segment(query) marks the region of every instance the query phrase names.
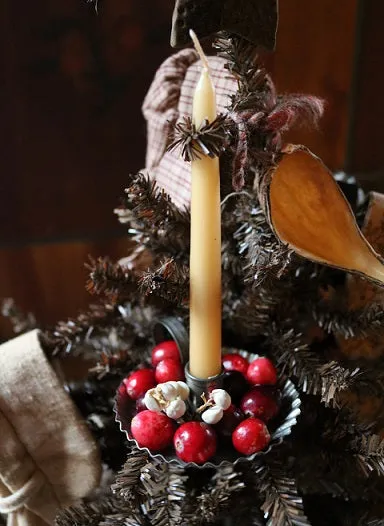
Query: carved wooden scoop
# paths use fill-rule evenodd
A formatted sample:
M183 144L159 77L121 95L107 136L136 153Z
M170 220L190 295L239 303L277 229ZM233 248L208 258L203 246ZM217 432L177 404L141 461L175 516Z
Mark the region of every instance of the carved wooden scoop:
M279 239L300 255L310 260L361 275L384 286L384 260L377 254L359 229L350 205L328 169L321 160L304 147L290 145L285 149L277 166L263 178L258 189L261 203L264 208L272 228Z

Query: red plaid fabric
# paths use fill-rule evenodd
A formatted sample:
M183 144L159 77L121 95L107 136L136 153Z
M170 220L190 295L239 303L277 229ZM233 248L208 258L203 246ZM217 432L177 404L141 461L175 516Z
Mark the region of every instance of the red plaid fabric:
M194 90L201 73L201 66L196 53L193 49L185 49L166 60L159 68L143 104L143 112L147 122L147 145L146 168L150 176L156 179L157 183L170 195L174 203L179 207L190 206L190 164L183 161L178 152L165 152L169 137L172 137L174 124L184 116L191 115ZM224 69L225 60L218 57L209 57L212 78L216 88L217 104L218 112L224 112L229 104L229 96L237 90L236 80Z

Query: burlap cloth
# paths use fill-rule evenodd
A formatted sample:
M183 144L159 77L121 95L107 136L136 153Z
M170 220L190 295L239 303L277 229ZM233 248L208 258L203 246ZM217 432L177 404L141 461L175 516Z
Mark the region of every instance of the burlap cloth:
M8 525L23 526L40 526L53 523L58 509L73 503L86 495L99 484L101 465L97 446L73 404L44 355L38 341L38 331L32 331L0 346L0 513L8 513Z

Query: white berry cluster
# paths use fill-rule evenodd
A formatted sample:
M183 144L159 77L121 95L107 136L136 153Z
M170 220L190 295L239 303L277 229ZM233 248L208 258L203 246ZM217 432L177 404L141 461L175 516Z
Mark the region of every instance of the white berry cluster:
M185 414L187 408L185 402L189 396L189 388L185 382L179 381L170 381L165 383L159 384L154 388L147 391L144 397L144 403L147 408L152 411L159 412L163 411L168 417L177 420Z
M214 389L210 394L209 398L202 407L199 408L199 412L203 412L202 413L201 417L204 422L208 424L216 424L221 420L223 416L223 412L230 407L231 403L231 397L225 390L221 389Z

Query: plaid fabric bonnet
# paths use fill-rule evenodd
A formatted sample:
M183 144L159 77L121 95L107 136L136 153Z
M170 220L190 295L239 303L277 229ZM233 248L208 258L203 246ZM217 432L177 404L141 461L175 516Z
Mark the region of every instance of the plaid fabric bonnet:
M178 151L166 152L166 148L173 136L173 126L184 116L191 115L194 90L200 76L201 68L197 53L192 49L187 48L167 59L159 68L143 103L143 112L147 122L147 144L146 169L151 177L170 195L174 203L179 207L190 206L190 164L183 161ZM235 79L229 75L224 66L226 60L212 55L209 59L212 78L216 88L216 92L218 113L225 111L229 103L229 96L236 92L237 86Z

